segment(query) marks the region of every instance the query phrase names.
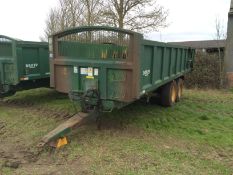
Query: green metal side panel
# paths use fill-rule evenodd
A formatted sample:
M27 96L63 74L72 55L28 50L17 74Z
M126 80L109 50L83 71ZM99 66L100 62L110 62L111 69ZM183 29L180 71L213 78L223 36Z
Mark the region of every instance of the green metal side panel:
M160 82L162 79L162 66L160 65L163 65L163 60L164 48L162 47L158 47L154 49L154 53L156 60L155 58L152 67L153 65L153 71L154 79L155 83Z
M85 89L83 88L82 87L81 83L82 81L80 75L80 69L81 69L78 65L74 65L73 68L73 69L71 73L71 82L72 82L70 86L71 86L71 90L75 90L73 91L77 90L76 91L80 89Z
M39 70L40 72L39 57L39 52L38 48L23 48L22 53L22 58L23 58L22 62L23 62L25 66L24 71L25 75L30 76L38 76L40 74Z
M17 75L15 72L16 68L16 64L15 53L13 49L15 45L15 42L13 41L8 40L6 41L0 41L0 85L5 85L9 84L13 85L17 84Z
M3 63L3 68L4 80L4 84L13 84L11 83L16 81L15 72L15 66L14 64L6 63L4 65Z
M49 77L50 75L49 59L49 53L47 45L47 43L45 47L43 47L39 48L39 54L40 62L39 60L40 66L40 72L42 77Z
M126 86L125 86L127 83L127 70L112 69L108 69L107 74L107 95L108 99L112 99L117 100L124 99L127 92Z
M5 57L7 57L8 58L13 56L12 53L13 55L12 50L12 44L9 42L0 42L0 58Z
M164 53L165 51L164 55L162 69L163 77L162 75L163 80L165 80L169 78L170 74L169 69L170 71L171 61L171 48L164 48Z
M152 84L152 76L151 72L153 64L153 56L154 50L153 52L153 47L147 46L145 46L144 49L144 55L142 59L143 59L143 61L141 67L141 72L143 76L143 79L141 81L142 84L144 89L146 89L146 88L151 86Z
M17 51L19 75L19 79L25 78L29 80L39 79L49 77L50 73L49 72L49 58L48 47L45 43L43 45L39 43L37 44L33 42L32 43L28 42L24 42L23 44L22 42L17 45Z
M194 50L185 47L173 46L163 43L156 42L144 40L141 47L140 67L141 73L141 88L140 90L142 95L148 92L154 91L159 87L179 77L184 76L187 72L191 70L191 63L194 59Z

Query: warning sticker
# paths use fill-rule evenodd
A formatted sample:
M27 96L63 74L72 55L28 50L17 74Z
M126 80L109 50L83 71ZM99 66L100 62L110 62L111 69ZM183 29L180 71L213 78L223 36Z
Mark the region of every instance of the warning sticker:
M80 71L81 75L87 75L88 73L88 72L87 68L81 68Z
M98 76L98 69L96 67L94 70L94 76Z
M74 67L74 73L78 73L78 67Z
M92 77L93 75L93 68L92 67L88 67L88 71L87 69L88 73L88 76Z

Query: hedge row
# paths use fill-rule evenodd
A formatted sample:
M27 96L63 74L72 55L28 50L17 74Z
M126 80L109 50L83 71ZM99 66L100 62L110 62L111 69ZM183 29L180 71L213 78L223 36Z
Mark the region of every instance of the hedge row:
M216 54L205 53L201 52L197 52L195 58L194 67L193 71L186 76L185 84L187 88L219 88L222 86L221 79L223 73L221 71L223 70L222 67L220 68L223 64L223 53L220 60L219 57L219 56L216 52Z

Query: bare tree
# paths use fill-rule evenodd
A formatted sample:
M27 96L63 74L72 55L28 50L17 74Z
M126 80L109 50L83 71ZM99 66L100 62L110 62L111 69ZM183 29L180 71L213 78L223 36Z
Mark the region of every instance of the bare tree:
M82 0L59 0L58 7L51 8L49 14L47 18L46 23L45 33L43 37L41 37L39 38L43 41L47 40L47 39L50 35L59 31L61 31L77 26L78 24L81 25L83 21L82 16L84 8L82 7L85 6L81 3L79 2Z
M59 22L58 30L65 30L65 29L77 26L78 24L82 24L83 20L82 15L84 11L84 6L82 2L82 0L59 0L58 14L58 18Z
M78 26L85 25L89 26L92 25L97 25L99 22L100 17L102 13L103 0L59 0L58 7L54 8L51 9L47 18L46 23L45 36L40 38L42 39L40 40L45 40L48 36L56 32L61 31Z
M103 5L103 0L83 0L84 6L85 6L84 15L84 24L88 26L95 25L97 25L99 22L101 17Z
M44 36L41 36L40 39L42 41L46 41L47 43L48 39L48 36L52 34L52 33L56 33L60 27L59 15L59 11L55 8L51 9L50 10L50 11L48 15L47 19L45 23L46 23L46 29L43 31L45 32Z
M166 21L169 12L162 7L157 4L156 0L110 0L106 1L102 0L59 0L58 7L51 9L46 21L45 38L55 32L64 30L68 28L84 25L90 26L91 25L105 25L128 29L136 31L145 32L157 30L167 26Z
M163 28L167 26L166 20L168 15L168 11L166 10L161 6L157 4L156 0L109 0L109 1L105 3L106 9L108 9L103 12L103 17L106 24L116 27L123 28L125 28L136 31L146 32L150 31L155 30L157 31L159 28Z
M65 29L68 28L75 27L78 25L82 25L84 19L83 18L84 9L84 5L82 1L83 0L59 0L64 3L63 4L60 9L64 9L64 17L66 21L66 24ZM64 30L64 29L60 29L63 30ZM63 15L63 12L62 13Z
M221 40L226 39L226 31L224 29L223 21L218 17L216 17L215 20L215 33L216 31L215 35L215 39L217 40Z

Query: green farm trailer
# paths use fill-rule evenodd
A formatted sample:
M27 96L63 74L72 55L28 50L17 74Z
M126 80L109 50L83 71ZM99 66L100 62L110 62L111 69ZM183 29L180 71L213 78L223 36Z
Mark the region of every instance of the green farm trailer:
M161 96L161 103L165 106L170 106L180 99L179 89L182 85L185 74L192 69L194 54L194 50L187 47L175 46L160 42L145 40L142 34L126 30L115 28L97 26L99 27L81 27L69 30L56 34L51 38L49 43L50 47L51 63L51 87L53 87L58 91L65 93L69 93L70 98L75 101L81 101L82 106L84 111L90 110L98 106L103 111L110 111L115 108L120 108L144 96L150 97L154 93L159 93Z
M6 36L0 35L0 97L5 97L14 94L16 91L28 89L40 87L49 87L49 78L50 74L49 69L49 60L48 43L41 42L37 42L23 41L11 38Z
M91 115L102 112L109 112L115 109L119 109L145 96L148 100L156 93L160 95L160 101L163 106L172 106L175 102L179 101L182 93L184 76L192 69L193 65L195 50L187 47L176 46L160 42L145 40L142 34L126 30L111 27L93 26L81 27L68 30L55 34L49 40L50 61L51 80L50 78L51 87L55 88L58 92L68 93L70 98L74 102L80 102L82 111L46 135L41 141L40 146L52 141L58 139L55 145L59 147L67 143L65 135Z

